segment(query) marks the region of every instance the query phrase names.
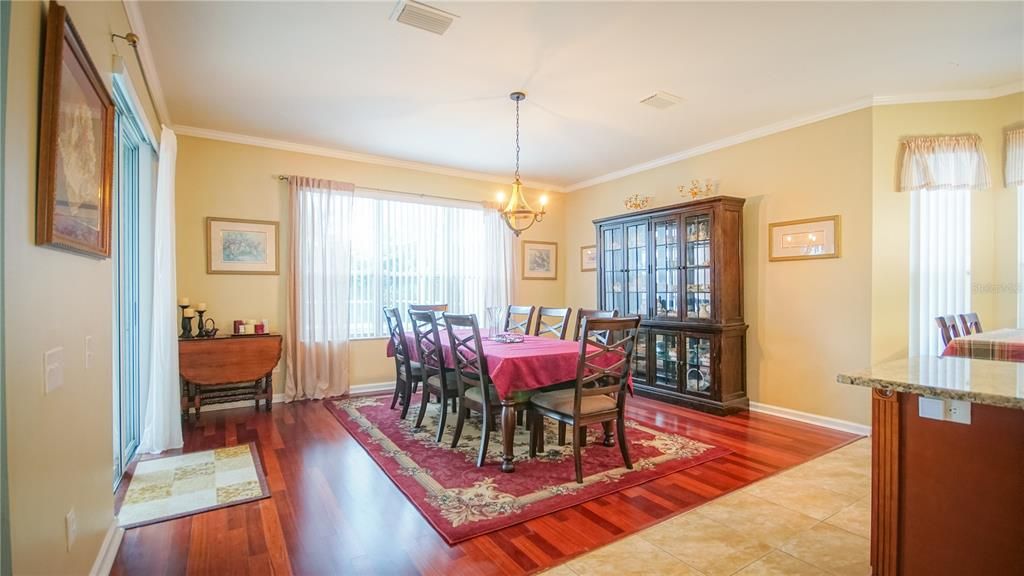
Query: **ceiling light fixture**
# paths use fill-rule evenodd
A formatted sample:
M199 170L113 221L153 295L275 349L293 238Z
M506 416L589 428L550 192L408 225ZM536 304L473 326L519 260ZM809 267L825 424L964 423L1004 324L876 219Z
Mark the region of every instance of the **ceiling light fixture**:
M520 156L519 127L519 103L526 99L526 92L517 91L510 94L510 99L516 103L516 132L515 147L516 153L515 178L512 188L511 195L501 212L506 224L517 236L537 222L541 222L546 211L547 196L540 196L540 210L535 211L530 206L523 195L519 172ZM498 202L505 202L504 193L498 193Z

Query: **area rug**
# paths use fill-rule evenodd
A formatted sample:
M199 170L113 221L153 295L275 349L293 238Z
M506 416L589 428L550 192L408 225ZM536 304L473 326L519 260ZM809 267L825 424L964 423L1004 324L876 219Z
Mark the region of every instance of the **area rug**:
M546 418L545 452L532 459L528 455L529 432L519 425L514 442L516 470L512 473L500 472L502 446L500 429L492 433L486 463L482 468L475 467L482 425L478 417L466 421L458 448L449 448L456 418L449 413L445 434L440 445L434 441L440 404L429 404L420 430L414 427L420 401L416 396L405 420L398 419L399 411L390 409L390 396L366 396L328 401L324 404L450 545L616 492L726 455L731 451L630 420L625 421L633 470L625 469L618 446L603 447L601 426L591 427L583 455L584 484L576 484L571 444L557 446L557 424Z
M118 515L119 526L126 529L159 522L269 497L270 494L255 445L249 444L144 460L137 463Z

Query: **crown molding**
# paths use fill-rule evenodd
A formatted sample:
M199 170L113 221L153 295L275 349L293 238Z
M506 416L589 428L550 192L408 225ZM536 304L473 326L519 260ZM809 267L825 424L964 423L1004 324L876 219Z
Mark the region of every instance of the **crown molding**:
M492 174L469 171L423 163L318 146L309 145L286 141L182 125L176 125L173 130L180 135L254 146L272 149L392 167L448 176L508 185L510 178ZM522 181L526 187L550 192L565 192L563 187L536 181Z
M985 89L882 96L860 99L850 103L813 114L796 117L690 148L682 151L566 186L564 191L572 192L625 177L634 174L753 140L866 108L885 105L993 99L1024 91L1024 80Z
M131 30L140 37L137 46L137 53L140 60L139 64L144 70L149 83L150 97L162 123L168 126L172 125L172 119L168 109L155 63L148 45L148 35L140 7L141 2L133 0L122 1Z

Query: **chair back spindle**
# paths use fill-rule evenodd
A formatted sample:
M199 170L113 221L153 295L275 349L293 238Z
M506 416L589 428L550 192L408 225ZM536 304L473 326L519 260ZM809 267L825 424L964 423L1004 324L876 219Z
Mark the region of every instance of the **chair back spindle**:
M509 305L506 312L503 332L517 332L525 335L529 334L535 308L534 306L517 306ZM521 317L525 316L524 320L517 320L516 317Z
M617 318L584 318L576 379L576 391L574 401L574 417L578 418L583 414L581 409L584 398L589 396L604 395L613 396L616 400L617 410L622 410L625 400L625 390L630 374L640 320L637 316Z
M444 318L450 345L450 351L455 370L456 382L460 398L465 396L466 388L480 385L484 406L491 405L489 375L486 358L482 352L483 348L476 314L460 315L445 313Z
M963 336L983 333L982 326L978 314L974 312L964 314L960 314L959 318Z
M598 318L605 319L618 317L619 313L618 310L604 311L606 310L584 309L580 309L577 313L577 315L573 337L573 341L580 341L581 329L584 319L589 318ZM604 336L605 340L608 339L606 333Z
M533 334L536 336L553 336L564 341L568 329L569 319L573 308L554 308L541 306L538 310L537 315L537 321L534 328Z

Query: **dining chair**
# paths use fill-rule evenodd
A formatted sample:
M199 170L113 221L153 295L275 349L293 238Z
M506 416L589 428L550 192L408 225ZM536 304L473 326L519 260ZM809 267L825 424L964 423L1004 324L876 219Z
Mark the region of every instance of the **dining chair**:
M944 347L949 345L952 340L961 336L957 320L955 315L947 315L943 316L939 316L935 318L936 323L940 331L940 334Z
M619 313L618 310L611 310L611 311L591 309L579 309L577 314L573 338L574 341L579 341L581 331L581 327L585 318L613 318L618 317Z
M509 305L506 311L503 332L518 332L525 335L529 333L535 308L534 306L517 306ZM520 317L525 315L526 319L522 321L518 321L513 317Z
M537 321L533 332L535 336L546 336L550 335L564 341L568 329L569 319L573 308L554 308L541 306L537 312Z
M410 304L408 308L411 311L424 311L443 312L447 312L448 308L448 304Z
M410 309L409 313L412 323L417 354L420 361L423 390L420 409L415 424L417 428L421 427L432 392L440 398L441 407L435 441L441 442L445 427L449 404L455 414L458 395L454 373L445 366L444 355L437 319L433 310L414 310Z
M384 307L384 312L388 326L389 336L393 348L396 368L396 385L391 404L391 409L395 408L397 402L401 401L402 410L399 418L404 419L408 413L411 397L415 392L417 385L422 379L422 371L420 363L411 360L400 314L397 307Z
M620 451L627 469L632 469L625 432L624 414L628 383L640 320L637 316L617 318L584 318L574 389L539 393L531 396L529 415L533 420L530 437L530 456L535 457L543 448L544 427L543 418L547 417L570 426L573 432L573 448L576 483L583 483L582 462L582 448L586 425L601 423L605 430L604 446L613 446L610 425L614 420ZM608 341L603 342L596 337L602 332L608 333Z
M482 467L486 458L490 435L500 418L502 408L497 391L490 379L486 356L483 352L483 347L478 324L475 314L465 315L457 315L445 313L444 318L447 332L450 342L450 353L455 365L455 377L459 402L458 417L452 440L451 447L456 448L460 439L466 418L474 411L482 414L482 431L476 467ZM528 409L529 405L528 399L516 404L517 409Z
M965 336L983 333L983 331L978 314L973 312L964 314L960 314L959 318L962 335Z

